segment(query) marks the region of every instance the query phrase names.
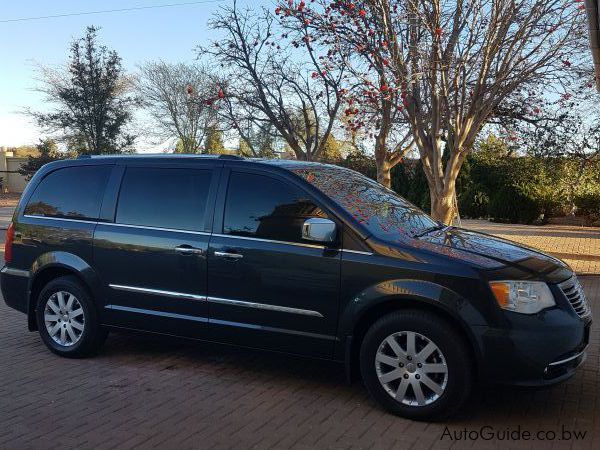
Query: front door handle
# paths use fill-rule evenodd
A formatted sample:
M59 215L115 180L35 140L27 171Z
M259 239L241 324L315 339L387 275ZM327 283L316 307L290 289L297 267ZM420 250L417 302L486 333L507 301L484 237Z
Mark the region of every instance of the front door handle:
M215 257L220 257L230 259L239 259L243 258L243 255L236 253L227 252L215 251L214 254Z
M180 245L182 246L175 247L175 251L178 253L186 255L193 255L191 254L203 255L205 250L197 248L185 245Z

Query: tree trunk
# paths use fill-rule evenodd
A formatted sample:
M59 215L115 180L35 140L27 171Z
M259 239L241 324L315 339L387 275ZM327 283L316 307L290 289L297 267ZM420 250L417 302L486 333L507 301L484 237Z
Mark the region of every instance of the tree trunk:
M391 171L392 167L390 163L387 158L382 158L384 159L376 158L377 176L377 181L384 186L391 189Z
M422 165L426 176L430 194L431 206L431 216L436 220L448 225L452 225L454 221L458 216L458 212L456 192L456 182L467 152L448 148L449 156L444 168L441 163L433 165ZM442 158L443 154L440 151L438 160ZM437 150L429 151L430 156ZM447 143L447 147L450 147L450 143Z
M455 189L449 190L445 190L440 194L430 187L431 211L431 216L436 220L448 225L452 224L457 214L455 206L455 196L456 194Z

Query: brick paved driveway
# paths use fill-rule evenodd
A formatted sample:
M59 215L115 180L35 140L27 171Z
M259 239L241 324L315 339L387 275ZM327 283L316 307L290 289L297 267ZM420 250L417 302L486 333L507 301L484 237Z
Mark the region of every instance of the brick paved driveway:
M450 447L531 448L544 444L545 448L600 448L600 328L593 329L587 362L569 382L549 389L541 390L489 387L474 395L461 416L447 423L435 424L411 422L384 413L370 400L360 383L345 385L342 368L334 364L200 343L196 344L128 334L111 334L103 351L94 359L76 360L63 359L48 353L36 334L27 332L25 317L0 303L0 449L87 448L164 448L168 449L205 448L372 448L446 448ZM441 440L446 425L450 431L475 430L485 425L501 430L518 428L535 433L539 430L553 432L560 438L562 428L587 432L585 439L553 442L457 441ZM584 277L582 281L595 311L600 310L600 277Z

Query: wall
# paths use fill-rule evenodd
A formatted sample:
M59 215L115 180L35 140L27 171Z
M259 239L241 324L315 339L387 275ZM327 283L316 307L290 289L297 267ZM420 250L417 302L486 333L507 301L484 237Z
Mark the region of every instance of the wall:
M27 182L24 176L18 173L20 166L27 161L27 157L15 157L12 151L2 148L0 151L0 177L2 177L2 192L19 193L23 192Z

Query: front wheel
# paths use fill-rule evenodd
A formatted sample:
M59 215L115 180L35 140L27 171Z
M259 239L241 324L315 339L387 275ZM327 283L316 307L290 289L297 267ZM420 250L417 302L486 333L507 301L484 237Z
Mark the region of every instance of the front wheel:
M107 332L100 326L92 299L85 286L74 276L65 276L50 281L43 289L38 298L36 314L40 335L43 341L52 352L62 356L76 358L88 356L96 352L104 342Z
M464 340L447 322L428 312L413 310L395 312L383 317L373 324L363 339L360 354L360 367L363 380L372 397L388 410L396 415L417 420L433 420L447 417L459 409L469 396L472 382L472 362Z

